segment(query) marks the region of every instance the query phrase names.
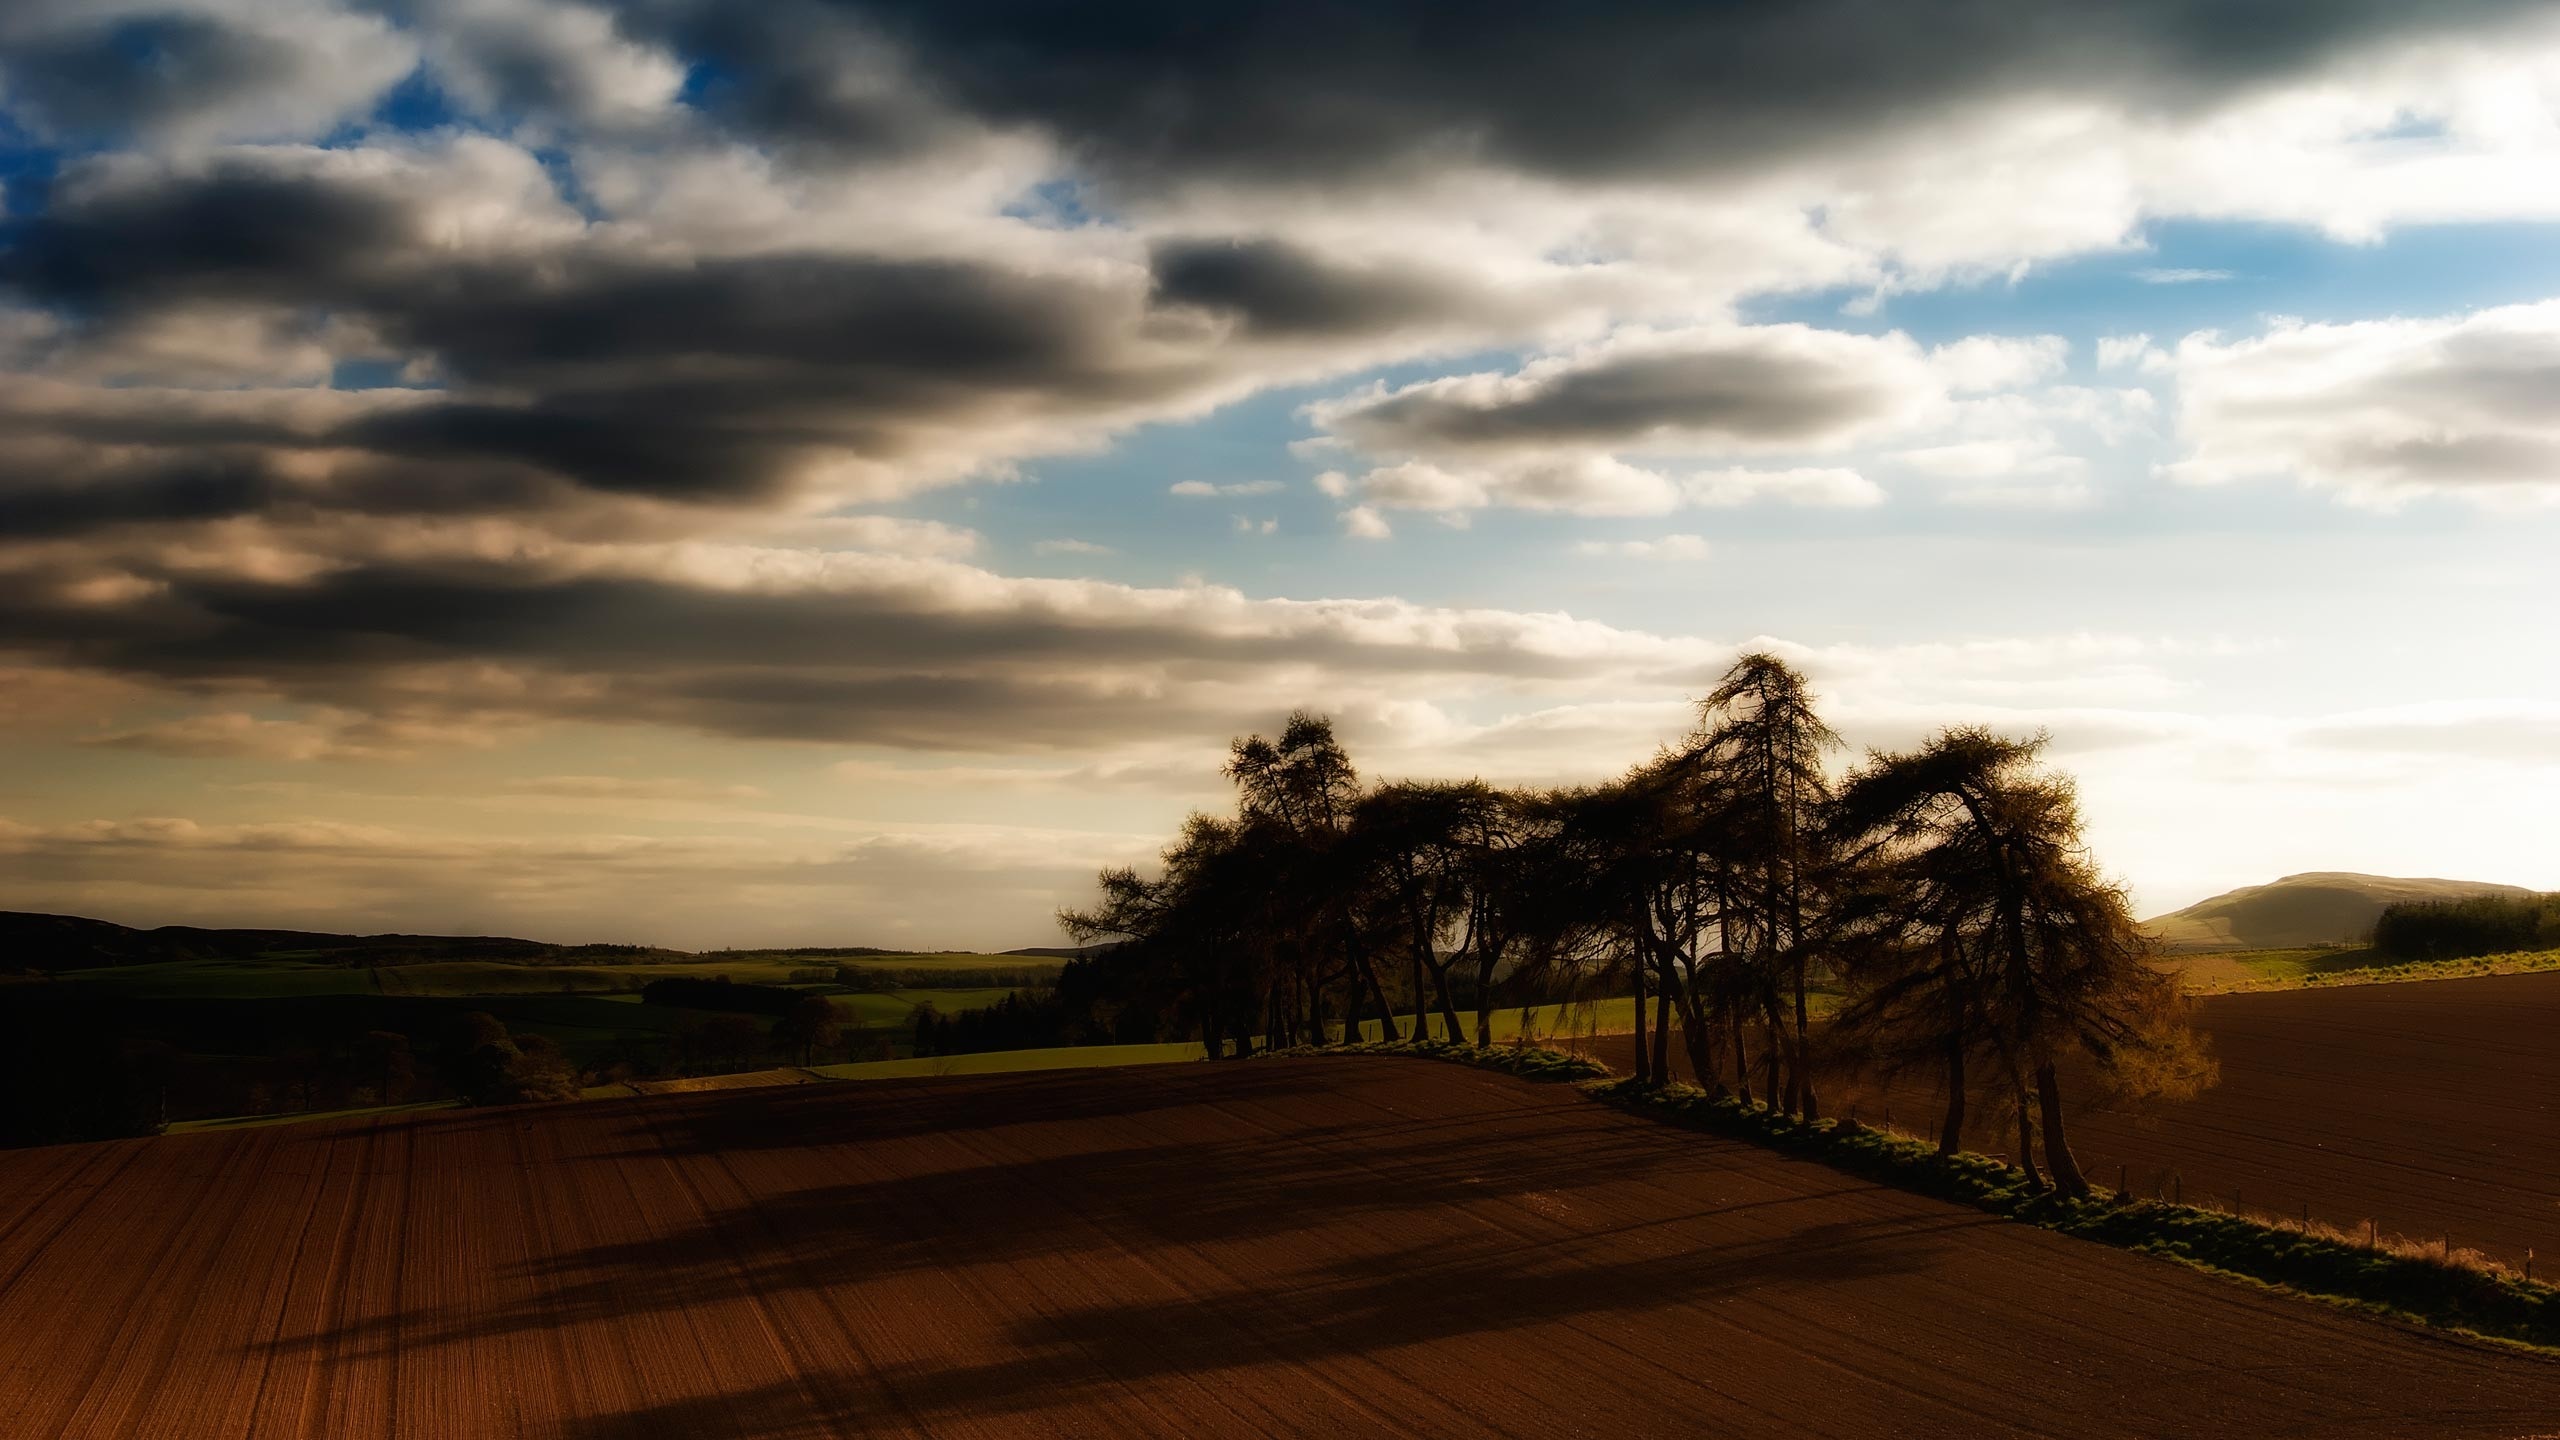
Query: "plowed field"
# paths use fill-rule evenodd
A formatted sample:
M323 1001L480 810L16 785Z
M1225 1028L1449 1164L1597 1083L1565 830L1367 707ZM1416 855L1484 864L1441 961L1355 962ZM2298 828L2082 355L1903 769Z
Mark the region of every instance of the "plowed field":
M12 1437L719 1437L1133 1435L2075 1436L2515 1436L2560 1430L2560 1365L2368 1321L1846 1178L1830 1170L1607 1110L1570 1091L1424 1061L1319 1059L744 1091L497 1111L428 1113L0 1155L0 1433Z
M2187 1201L2278 1215L2310 1217L2358 1232L2369 1219L2384 1233L2472 1248L2514 1264L2536 1249L2541 1279L2560 1276L2560 972L2227 995L2201 1000L2200 1017L2221 1062L2221 1085L2194 1101L2145 1114L2092 1111L2074 1116L2073 1151L2095 1183L2178 1192ZM1889 1100L1901 1127L1934 1137L1942 1090L1925 1079L1892 1090L1835 1080L1825 1105L1837 1113L1854 1100L1871 1121ZM1977 1103L1971 1142L1993 1154L2013 1149L2010 1113ZM1633 1060L1630 1039L1602 1038L1596 1058L1624 1070Z

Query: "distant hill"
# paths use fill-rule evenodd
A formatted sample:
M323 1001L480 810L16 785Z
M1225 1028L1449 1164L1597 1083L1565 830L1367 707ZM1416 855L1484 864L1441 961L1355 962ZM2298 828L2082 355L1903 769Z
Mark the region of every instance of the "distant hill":
M892 957L973 957L979 952L894 950L875 947L765 947L700 953L622 944L565 945L513 937L400 934L358 935L266 929L228 929L179 926L139 929L93 918L0 910L0 971L62 972L178 961L277 959L361 967L444 961L478 961L527 964L611 964L643 961L759 957L807 958L814 961ZM1107 945L1080 949L1036 947L1005 953L1025 957L1073 957Z
M566 946L510 937L388 934L365 936L286 930L210 928L171 926L145 930L83 917L0 911L0 970L59 972L175 961L274 958L352 965L389 965L434 960L477 960L515 962L630 960L663 953L639 946L615 945Z
M1079 946L1040 946L1022 947L1001 952L1005 956L1068 959L1076 959L1111 951L1128 942L1114 940Z
M2225 893L2143 923L2171 954L2287 947L2366 941L2383 908L2395 902L2455 899L2486 894L2525 896L2534 893L2518 887L2480 882L2424 878L2394 878L2343 872L2309 872Z

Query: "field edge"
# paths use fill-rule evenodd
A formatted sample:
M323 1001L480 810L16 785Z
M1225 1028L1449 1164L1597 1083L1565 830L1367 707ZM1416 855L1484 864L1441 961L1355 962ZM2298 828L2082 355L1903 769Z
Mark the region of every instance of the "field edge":
M1531 1046L1372 1042L1354 1045L1302 1046L1263 1052L1258 1058L1365 1055L1401 1057L1489 1069L1537 1083L1567 1084L1611 1108L1822 1163L1847 1173L2069 1236L2139 1253L2228 1281L2329 1306L2457 1343L2480 1343L2560 1363L2560 1287L2528 1279L2466 1251L2432 1257L2413 1247L2360 1242L2319 1225L2292 1226L2235 1214L2095 1189L2089 1198L2069 1198L2030 1184L2023 1169L1971 1151L1943 1157L1927 1142L1850 1120L1803 1120L1684 1084L1642 1085L1586 1057Z

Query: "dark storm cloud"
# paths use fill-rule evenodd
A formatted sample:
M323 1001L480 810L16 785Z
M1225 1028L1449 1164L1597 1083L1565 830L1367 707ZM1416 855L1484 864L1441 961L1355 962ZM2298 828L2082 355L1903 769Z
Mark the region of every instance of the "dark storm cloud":
M74 0L18 0L0 11L0 88L19 122L40 134L81 143L285 136L321 128L364 107L414 65L415 46L381 19L306 0L268 0L224 13L179 2L121 14Z
M14 483L0 466L0 539L33 539L76 535L119 523L206 521L259 512L279 498L280 489L270 468L256 459L214 456L152 464L122 476L113 484L70 485L41 479L26 484Z
M146 132L206 108L231 104L297 78L292 50L206 15L168 14L136 16L28 39L11 46L7 67L13 100L48 128L93 134Z
M82 194L82 169L68 177L69 197L48 211L1 229L0 284L40 302L109 312L140 310L171 299L293 300L324 304L349 300L368 259L411 246L417 235L410 204L393 192L316 173L284 171L263 160L226 157L198 173L170 175L156 183L103 183Z
M1695 664L1691 651L1644 636L1543 617L1445 611L1387 603L1259 603L1225 591L1170 592L1004 579L958 567L890 562L831 584L744 590L634 573L593 574L537 563L379 561L286 581L167 568L143 591L101 602L35 572L0 590L0 651L204 694L252 691L348 710L540 720L645 721L729 736L948 747L974 743L1081 744L1179 736L1243 722L1312 682L1337 692L1433 674L1463 682L1531 684Z
M1931 387L1916 350L1898 336L1871 339L1786 325L1667 336L1642 336L1588 353L1535 363L1514 376L1464 376L1317 406L1318 421L1366 451L1403 454L1480 454L1513 450L1605 449L1663 440L1692 445L1810 445L1826 443L1908 408Z
M1488 308L1490 297L1470 294L1424 267L1356 267L1331 261L1300 246L1273 239L1159 241L1150 254L1158 303L1193 306L1237 317L1253 331L1276 336L1367 334L1406 324L1449 319Z
M804 6L742 7L705 0L632 0L625 24L732 58L712 99L741 124L805 144L877 137L891 128L884 113L923 113L927 96L996 124L1041 127L1108 176L1141 187L1200 176L1323 182L1460 156L1562 177L1706 172L1756 166L1936 114L1995 91L2102 96L2169 107L2208 101L2353 49L2540 11L2525 0L2462 0L2420 7L2393 0L1965 0L1936 4L1827 0L1788 4L1654 0L1458 5L1425 1L1200 4L1169 0L1080 8L1023 0L884 0L829 9L856 22L837 33L855 54L891 49L913 72L912 108L847 107L842 89L811 83L807 48L792 64L772 64L791 36L825 35Z
M983 420L1105 417L1190 395L1220 373L1187 339L1202 328L1150 312L1140 272L1041 274L972 262L788 253L702 259L572 247L522 254L457 252L435 242L433 173L408 186L376 176L287 170L264 157L221 161L196 172L73 178L63 204L16 227L0 266L0 288L100 333L194 304L307 305L357 319L393 354L432 356L449 397L380 411L293 443L348 445L412 460L513 462L548 470L603 491L720 501L769 499L798 462L832 451L893 465ZM210 443L261 439L253 421L224 436L220 416L118 415L98 443ZM61 416L44 423L59 434L102 422Z

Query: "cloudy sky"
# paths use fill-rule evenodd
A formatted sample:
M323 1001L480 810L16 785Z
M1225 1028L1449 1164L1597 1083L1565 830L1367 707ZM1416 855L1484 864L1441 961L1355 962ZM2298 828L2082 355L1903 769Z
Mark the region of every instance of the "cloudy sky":
M1143 859L1190 806L1218 804L1222 745L1305 704L1333 713L1368 774L1596 779L1680 733L1693 696L1744 646L1773 646L1811 673L1853 744L1895 746L1957 721L2046 730L2082 783L2097 853L2151 911L2304 868L2560 882L2560 6L2336 0L1565 5L860 3L856 0L15 0L0 31L0 905L163 922L466 930L678 944L1039 944L1097 866Z

